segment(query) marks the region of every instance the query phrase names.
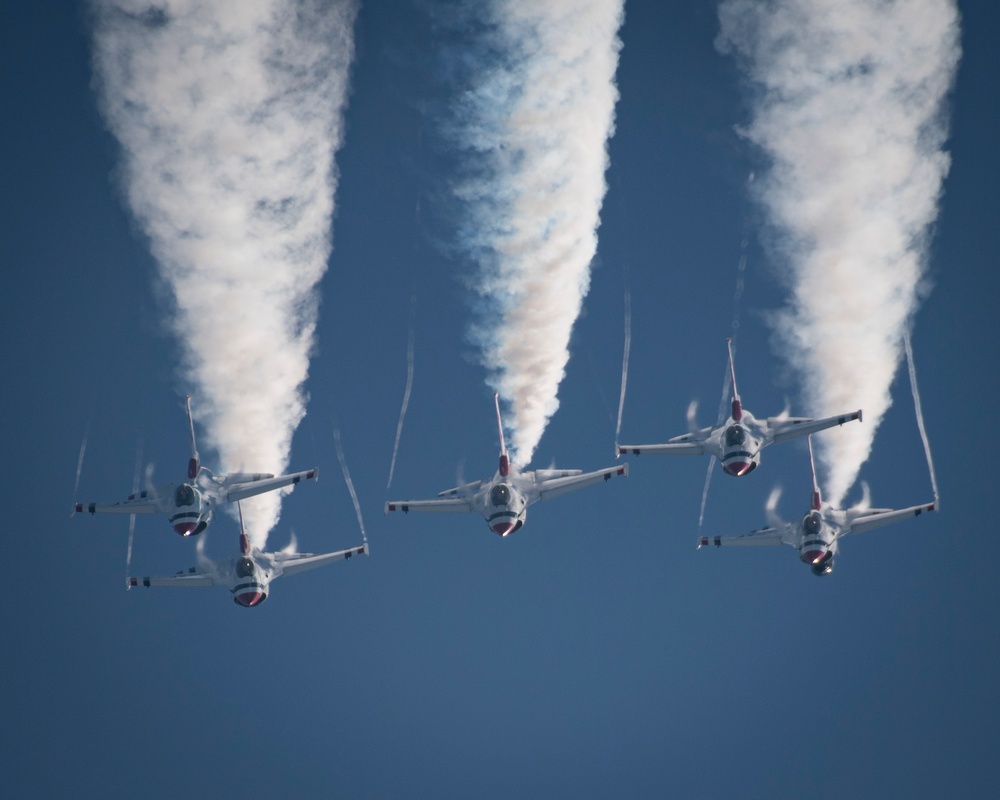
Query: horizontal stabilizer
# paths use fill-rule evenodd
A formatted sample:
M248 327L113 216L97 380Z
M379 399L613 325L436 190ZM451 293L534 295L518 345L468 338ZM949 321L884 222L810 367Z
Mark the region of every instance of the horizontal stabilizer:
M438 493L438 497L446 497L461 496L473 494L480 488L482 481L478 480L473 482L467 483Z

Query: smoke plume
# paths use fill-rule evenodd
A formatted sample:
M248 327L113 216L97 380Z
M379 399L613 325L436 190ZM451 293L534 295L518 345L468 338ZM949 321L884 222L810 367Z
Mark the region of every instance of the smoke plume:
M95 82L103 115L122 147L121 179L126 200L146 235L175 305L171 323L184 351L185 390L193 395L196 416L225 470L283 472L287 468L292 434L305 412L303 389L317 316L317 287L331 251L331 225L336 178L334 152L339 148L356 9L353 0L246 0L228 4L200 0L96 0L92 4ZM276 491L243 503L253 543L262 548L279 515L281 499Z
M926 269L927 245L950 160L943 148L947 134L945 98L953 83L960 54L958 13L953 0L725 0L720 7L719 49L734 54L753 84L752 116L743 134L763 151L770 165L755 184L770 224L770 248L788 270L789 306L777 316L776 339L789 362L802 377L806 413L817 417L863 408L865 421L817 437L820 460L828 474L826 492L832 505L839 506L868 456L878 425L891 404L890 386L901 360L902 338L918 305Z
M614 80L621 45L617 32L623 20L622 0L496 0L478 12L476 52L468 59L476 71L455 112L460 123L455 139L466 152L473 174L455 190L466 210L459 241L464 256L476 264L475 274L470 283L479 300L471 333L489 373L488 383L511 406L512 456L519 465L529 463L547 423L558 406L557 393L569 356L569 337L589 286L589 269L596 251L599 214L606 189L607 141L613 132L614 108L618 95Z

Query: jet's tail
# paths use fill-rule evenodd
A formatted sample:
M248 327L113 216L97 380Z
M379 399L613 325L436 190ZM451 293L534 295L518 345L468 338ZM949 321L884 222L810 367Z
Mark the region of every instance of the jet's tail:
M509 473L510 465L509 456L506 448L499 403L498 392L494 392L494 396L498 425L500 445L499 465L498 469L501 476L507 476Z
M190 480L196 480L200 469L200 459L197 450L191 408L191 395L186 395L186 408L189 425L191 448L191 455L188 466L188 476Z
M727 338L727 346L731 378L733 391L732 410L732 418L737 422L741 420L742 413L741 402L738 393L736 381L733 357L731 343L731 338Z
M822 500L815 469L813 451L811 443L811 434L807 438L807 442L809 454L813 486L812 501L811 505L814 510L821 510Z
M241 502L237 500L237 504L240 527L240 543L241 551L245 556L250 555L252 548L248 536L246 532L242 513Z

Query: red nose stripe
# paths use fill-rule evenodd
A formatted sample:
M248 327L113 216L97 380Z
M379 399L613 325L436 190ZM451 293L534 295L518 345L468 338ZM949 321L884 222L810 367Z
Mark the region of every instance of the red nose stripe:
M804 562L810 564L817 564L825 557L825 551L821 550L811 550L802 554L801 559Z
M181 535L184 536L190 535L194 531L197 526L197 522L182 522L174 525L173 527L176 532Z
M732 461L725 465L725 470L730 474L734 476L741 476L749 469L749 462Z
M501 536L505 536L511 532L514 527L514 523L508 522L495 523L491 528L494 532Z

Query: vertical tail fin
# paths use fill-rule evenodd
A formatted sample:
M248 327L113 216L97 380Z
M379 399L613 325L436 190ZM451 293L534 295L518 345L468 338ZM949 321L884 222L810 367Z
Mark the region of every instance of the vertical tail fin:
M245 555L250 555L252 549L250 543L249 538L245 530L243 515L242 514L241 501L237 501L237 505L239 517L240 529L240 540L241 552Z
M196 447L196 443L190 402L192 397L186 394L186 407L189 424L191 447L191 456L188 466L188 476L190 480L195 480L198 475L200 467L200 459Z
M509 457L506 448L499 405L498 393L495 391L494 396L498 425L500 444L499 467L499 472L501 476L507 476L509 472Z
M731 338L727 338L727 346L731 378L733 390L732 411L732 418L736 421L740 421L742 414L741 404L738 393L735 374L731 343Z
M818 484L814 463L813 451L811 443L811 435L807 437L807 442L809 453L813 486L812 503L813 510L821 510L822 502L821 493Z

